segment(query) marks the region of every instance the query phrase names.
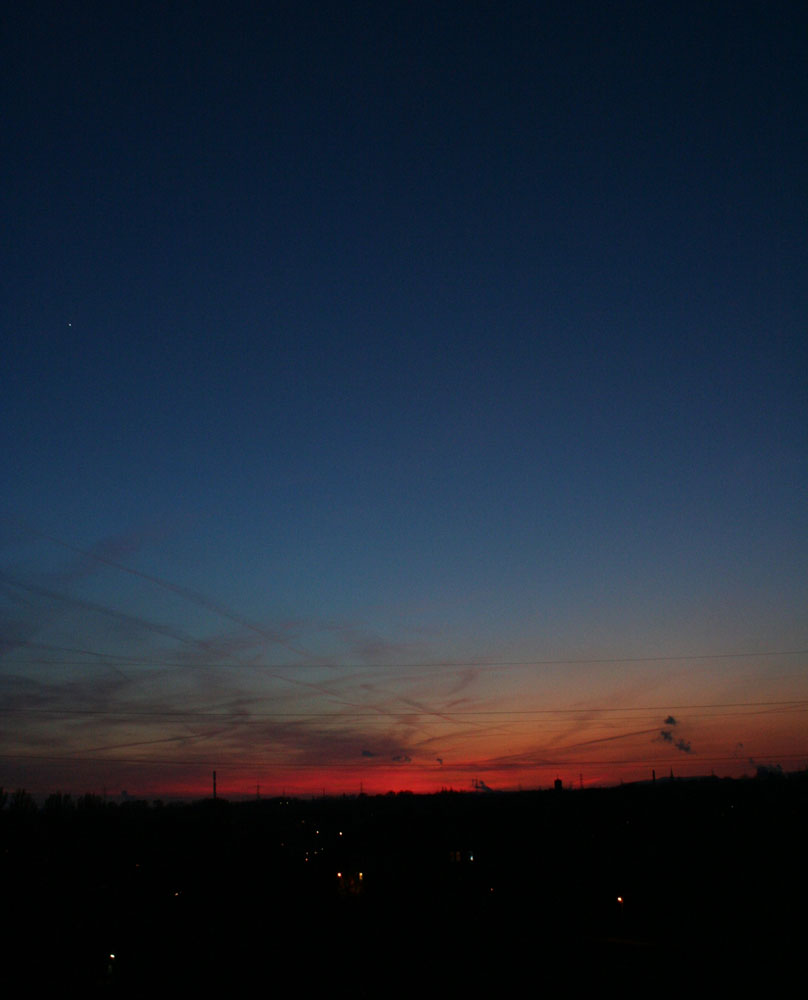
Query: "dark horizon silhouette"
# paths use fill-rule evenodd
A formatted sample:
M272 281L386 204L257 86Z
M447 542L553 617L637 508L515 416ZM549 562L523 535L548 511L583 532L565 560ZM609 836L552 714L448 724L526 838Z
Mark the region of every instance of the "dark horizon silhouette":
M671 973L720 975L726 984L742 984L748 976L796 971L804 928L803 900L808 881L803 836L808 813L808 772L748 779L665 780L616 788L493 794L482 793L396 794L301 800L280 798L238 803L212 798L187 805L106 802L92 795L74 801L53 794L40 809L19 793L0 809L5 907L10 926L3 940L16 959L10 972L49 987L127 995L195 988L244 988L286 977L306 994L405 996L412 989L516 990L528 973L553 989L605 989L617 974L624 989L635 990Z

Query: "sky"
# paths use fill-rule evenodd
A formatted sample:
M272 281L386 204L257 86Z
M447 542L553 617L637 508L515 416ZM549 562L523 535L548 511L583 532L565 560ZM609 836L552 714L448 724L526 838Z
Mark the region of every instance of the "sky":
M753 775L758 767L808 767L808 279L808 7L790 2L518 2L32 3L6 8L0 26L2 96L0 377L0 785L29 791L199 797L209 794L214 769L222 796L521 788L605 785L665 775Z

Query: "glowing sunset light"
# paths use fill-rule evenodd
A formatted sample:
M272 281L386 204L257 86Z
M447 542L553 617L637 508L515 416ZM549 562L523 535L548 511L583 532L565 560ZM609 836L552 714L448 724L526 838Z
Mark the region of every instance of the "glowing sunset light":
M140 18L90 3L86 17L58 3L47 15L17 4L7 46L4 128L9 247L4 266L1 442L6 474L0 516L0 787L153 799L213 797L235 798L550 788L558 778L564 791L675 776L775 773L808 767L808 465L805 129L806 81L793 39L805 37L805 5L723 8L609 11L609 5L523 4L349 5L336 17L267 5L213 9L192 26L165 4Z

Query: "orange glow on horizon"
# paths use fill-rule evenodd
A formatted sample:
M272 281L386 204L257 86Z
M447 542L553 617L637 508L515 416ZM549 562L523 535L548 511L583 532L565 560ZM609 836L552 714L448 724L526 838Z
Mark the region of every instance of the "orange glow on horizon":
M283 797L304 798L327 796L383 795L390 793L436 794L444 791L473 792L475 787L472 768L448 769L438 773L417 769L378 768L371 773L358 768L354 771L342 770L338 778L327 770L320 774L313 770L307 774L291 771L266 775L259 781L243 778L236 768L221 767L217 772L217 798L228 800L251 800ZM510 771L504 774L482 770L475 774L479 795L488 792L551 789L557 777L566 791L611 786L639 781L651 781L654 770L658 781L669 779L671 771L678 778L710 776L712 770L695 759L685 759L646 765L604 765L588 772L547 768L542 773L536 770ZM213 797L210 775L178 781L155 781L134 785L128 792L128 799L169 799L198 800ZM753 776L756 770L746 761L738 761L736 765L712 769L718 777ZM803 766L795 761L794 771Z

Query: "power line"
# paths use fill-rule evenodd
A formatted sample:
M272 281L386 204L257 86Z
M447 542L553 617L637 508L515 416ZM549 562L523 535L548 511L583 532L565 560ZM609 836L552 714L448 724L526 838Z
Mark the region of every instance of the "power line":
M808 698L796 700L630 706L584 706L573 708L509 709L414 709L407 711L387 711L381 717L377 711L312 712L251 712L248 717L237 713L200 710L162 711L141 711L125 709L53 709L18 706L0 707L0 715L20 714L65 717L92 717L167 720L203 719L226 720L247 724L251 722L259 723L268 719L327 719L364 718L382 721L387 718L408 718L416 715L467 716L476 717L505 716L509 717L547 715L577 716L591 713L606 714L622 712L630 713L715 710L768 708L785 712L808 710Z
M323 769L357 771L384 767L405 772L414 769L436 774L454 771L506 772L534 770L549 767L574 766L602 767L677 763L679 767L688 762L692 766L732 762L749 766L752 755L754 759L808 761L808 751L797 753L765 750L742 757L733 754L706 756L693 754L686 758L679 756L601 759L559 758L548 758L504 763L480 761L458 762L445 761L442 766L417 759L398 763L387 757L363 758L356 762L322 760L315 762L304 762L231 758L223 762L221 756L214 759L197 758L105 757L91 756L20 754L0 754L0 760L36 760L69 762L207 767L214 766L222 770L241 768L281 768L285 770L314 771Z
M56 646L22 640L14 644L18 648L44 648L118 661L127 666L137 665L145 667L198 669L285 670L311 669L352 670L441 669L479 669L509 667L615 664L725 660L749 658L770 658L796 656L808 656L808 649L774 650L644 656L536 659L522 660L452 660L414 661L402 663L366 663L336 662L282 663L278 664L227 662L220 661L152 659L124 654L108 653L68 647ZM59 660L27 659L25 665L50 666L71 666L98 665L84 660Z

